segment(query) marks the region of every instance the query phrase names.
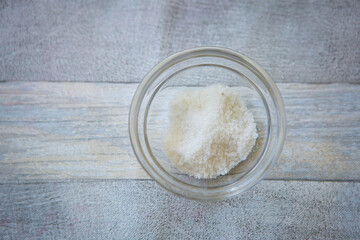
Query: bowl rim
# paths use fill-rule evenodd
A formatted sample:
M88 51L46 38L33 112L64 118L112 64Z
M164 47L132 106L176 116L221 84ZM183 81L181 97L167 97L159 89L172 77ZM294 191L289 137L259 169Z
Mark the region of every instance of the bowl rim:
M266 176L274 165L279 157L285 141L286 131L286 120L284 104L279 90L274 82L266 71L256 62L243 54L227 48L217 47L198 47L187 49L174 54L166 58L155 66L151 71L147 73L135 91L130 107L128 122L128 127L130 142L137 159L143 168L150 176L154 180L164 188L171 192L183 197L196 200L216 200L229 198L247 190L255 185ZM256 74L269 92L276 108L278 130L276 148L271 149L270 158L264 165L264 161L259 161L249 172L245 174L241 185L237 184L237 181L225 186L212 189L198 187L189 185L179 180L170 179L166 174L170 176L167 172L161 172L149 163L144 153L144 149L141 146L138 131L138 118L140 107L146 92L159 75L166 70L181 62L191 58L204 57L202 56L219 57L226 58L243 65ZM268 146L266 146L265 152L269 151ZM270 139L275 136L269 136ZM262 166L258 166L261 162Z

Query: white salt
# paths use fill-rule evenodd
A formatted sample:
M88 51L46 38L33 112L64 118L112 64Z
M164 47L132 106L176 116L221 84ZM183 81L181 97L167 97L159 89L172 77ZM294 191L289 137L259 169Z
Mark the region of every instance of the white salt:
M218 84L195 90L191 90L187 89L180 92L173 98L170 104L169 123L169 127L163 138L163 150L166 155L173 165L186 174L199 178L213 178L227 173L240 162L246 159L254 146L257 136L256 124L254 121L253 115L248 109L235 90L229 87Z

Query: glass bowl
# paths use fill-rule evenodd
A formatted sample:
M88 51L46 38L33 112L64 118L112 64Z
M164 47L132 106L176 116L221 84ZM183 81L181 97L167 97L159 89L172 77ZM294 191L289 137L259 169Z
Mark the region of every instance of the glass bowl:
M281 153L285 137L285 127L286 123L284 106L279 90L273 81L260 65L249 58L232 50L216 47L200 47L186 50L172 55L155 66L145 77L138 87L134 95L130 109L129 120L129 133L132 146L138 160L149 175L164 188L174 193L187 198L201 200L225 199L240 193L255 185L269 172ZM197 179L181 172L173 166L162 151L162 138L168 126L169 103L175 94L185 88L197 88L219 83L232 87L238 91L249 110L253 113L256 124L258 135L254 148L245 161L241 162L227 174L213 179Z

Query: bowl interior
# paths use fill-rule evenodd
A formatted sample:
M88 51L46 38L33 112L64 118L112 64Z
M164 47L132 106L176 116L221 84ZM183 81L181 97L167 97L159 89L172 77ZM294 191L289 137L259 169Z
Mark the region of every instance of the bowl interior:
M232 61L215 57L200 57L196 59L189 59L185 61L174 65L159 75L150 87L145 97L147 100L144 107L143 132L146 144L146 149L152 157L151 161L174 178L188 185L203 188L219 188L234 183L246 175L258 162L265 151L269 135L270 124L269 111L269 107L264 96L264 90L258 84L257 76L246 67L238 65L234 66ZM190 88L194 89L218 83L233 87L239 93L249 110L253 113L256 124L258 135L255 146L245 161L241 162L227 174L213 179L197 179L183 173L174 167L165 155L162 149L162 138L168 127L169 121L169 103L176 93L186 88Z

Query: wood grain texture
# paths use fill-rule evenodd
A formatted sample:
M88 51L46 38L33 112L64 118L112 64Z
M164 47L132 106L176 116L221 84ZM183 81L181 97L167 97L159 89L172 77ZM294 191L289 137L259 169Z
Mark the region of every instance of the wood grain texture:
M16 82L0 83L0 182L12 182L17 180L38 179L149 179L148 175L144 172L134 156L128 137L128 114L131 98L138 84L82 83ZM360 85L348 84L296 84L284 83L279 85L286 106L287 118L287 139L280 160L267 178L271 179L345 180L360 181ZM166 113L158 112L166 117Z
M167 192L152 181L124 181L53 183L0 184L0 231L2 239L350 239L358 239L360 232L360 183L264 181L242 195L225 201L209 202L198 202L184 199Z
M69 81L140 82L144 75L158 62L172 53L197 46L221 46L231 48L250 56L264 67L277 82L300 82L304 83L337 82L360 83L360 2L355 0L351 1L277 1L273 0L247 1L120 1L113 0L71 1L42 0L36 1L15 1L7 0L0 2L0 80Z

